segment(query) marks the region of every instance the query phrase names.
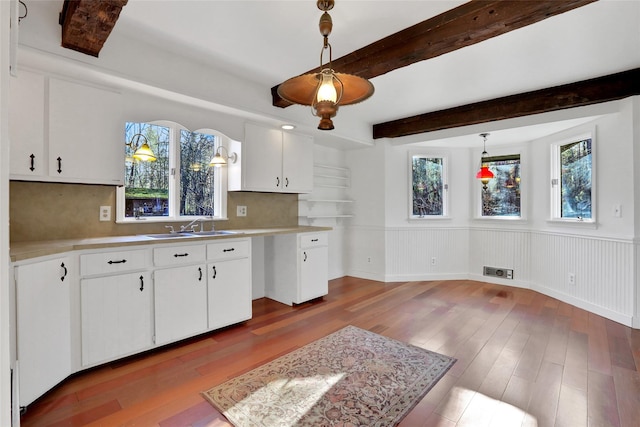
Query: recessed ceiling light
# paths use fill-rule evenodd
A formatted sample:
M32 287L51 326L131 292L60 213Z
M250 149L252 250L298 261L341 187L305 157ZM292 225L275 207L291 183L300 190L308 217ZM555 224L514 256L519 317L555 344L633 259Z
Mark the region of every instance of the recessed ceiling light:
M281 125L281 128L285 130L290 130L295 129L295 125L289 124L285 124Z

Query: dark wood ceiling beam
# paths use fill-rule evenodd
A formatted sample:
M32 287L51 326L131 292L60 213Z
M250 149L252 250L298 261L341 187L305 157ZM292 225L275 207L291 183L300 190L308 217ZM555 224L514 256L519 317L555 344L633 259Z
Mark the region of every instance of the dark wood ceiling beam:
M458 127L520 117L535 114L588 105L616 100L640 94L640 68L606 76L529 92L508 96L414 116L373 125L373 139L394 138Z
M474 0L384 38L342 57L332 61L333 68L337 71L370 79L423 60L430 59L540 21L596 1L597 0ZM277 85L271 89L273 105L284 108L292 104L278 96ZM307 73L317 72L319 68L307 71Z
M127 4L128 0L65 0L59 19L59 23L62 27L62 46L93 56L97 57L115 24L123 7Z

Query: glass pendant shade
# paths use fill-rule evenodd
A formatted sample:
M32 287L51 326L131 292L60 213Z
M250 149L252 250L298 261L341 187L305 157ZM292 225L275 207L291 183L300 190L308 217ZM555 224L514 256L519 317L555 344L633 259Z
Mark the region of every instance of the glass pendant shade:
M157 159L153 152L145 141L141 147L136 150L133 156L135 160L146 162L155 162Z
M218 167L220 167L227 164L226 160L223 158L219 152L217 152L211 160L209 164L209 166Z
M486 186L490 180L494 178L494 175L488 167L487 165L482 165L482 166L478 172L477 171L476 178L478 179L482 182L484 186Z
M316 100L317 102L328 101L336 103L338 98L338 94L335 86L333 80L333 72L324 70L323 69L321 82L317 92Z

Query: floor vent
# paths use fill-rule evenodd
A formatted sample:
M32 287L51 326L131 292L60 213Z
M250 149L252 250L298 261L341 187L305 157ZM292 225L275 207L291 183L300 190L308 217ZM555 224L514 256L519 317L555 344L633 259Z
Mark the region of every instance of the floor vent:
M483 275L488 276L509 279L513 279L513 270L511 269L498 268L485 266L483 268Z

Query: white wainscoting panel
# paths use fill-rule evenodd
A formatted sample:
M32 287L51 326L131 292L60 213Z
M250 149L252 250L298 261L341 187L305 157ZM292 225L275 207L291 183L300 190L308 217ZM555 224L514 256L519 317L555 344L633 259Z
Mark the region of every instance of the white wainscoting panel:
M387 267L386 274L386 281L421 280L438 280L467 278L469 237L468 228L387 228L386 233L386 263Z
M634 314L635 284L634 276L635 264L634 243L630 240L597 238L536 232L532 232L531 245L531 254L532 288L541 292L627 325L631 326ZM575 275L575 284L570 284L569 274Z
M529 287L530 277L530 232L525 230L481 229L472 227L469 232L469 260L468 271L471 278L488 282L523 287ZM503 279L483 276L483 266L509 269L513 269L513 279Z
M380 281L385 281L385 231L384 227L365 226L350 226L347 232L346 245L347 243L346 257L347 273L351 276Z

